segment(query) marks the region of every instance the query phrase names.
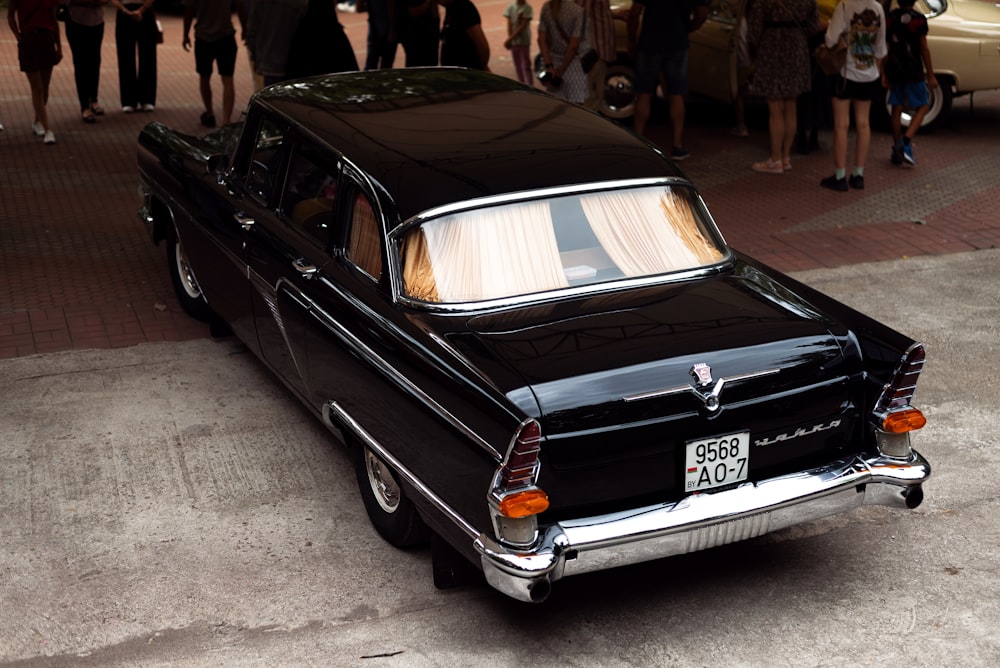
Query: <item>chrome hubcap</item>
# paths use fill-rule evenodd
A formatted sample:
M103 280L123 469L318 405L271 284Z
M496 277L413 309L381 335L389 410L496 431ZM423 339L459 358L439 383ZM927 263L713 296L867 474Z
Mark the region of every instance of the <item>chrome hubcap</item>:
M387 513L394 513L399 505L401 496L400 489L391 472L373 453L366 449L364 455L368 479L375 498L380 507Z
M200 298L202 294L194 273L189 264L180 242L177 242L175 246L175 260L181 284L186 294L194 299Z

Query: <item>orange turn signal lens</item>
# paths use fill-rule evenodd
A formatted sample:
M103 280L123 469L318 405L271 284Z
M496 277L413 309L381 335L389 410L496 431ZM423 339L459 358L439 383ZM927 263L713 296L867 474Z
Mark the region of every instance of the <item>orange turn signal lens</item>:
M884 431L891 433L903 433L920 429L925 426L927 420L920 410L912 408L904 410L890 413L883 419L882 426Z
M499 511L503 516L511 518L521 518L544 512L549 506L547 494L541 489L534 488L505 496L499 503Z

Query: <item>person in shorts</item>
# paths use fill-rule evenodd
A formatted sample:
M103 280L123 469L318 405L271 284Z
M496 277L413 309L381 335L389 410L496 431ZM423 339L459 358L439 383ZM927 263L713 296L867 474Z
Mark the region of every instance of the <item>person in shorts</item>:
M887 53L885 34L886 21L882 5L876 0L844 0L834 8L825 36L825 44L832 49L843 36L847 44L847 55L845 65L832 84L834 127L833 153L835 170L834 174L821 180L822 187L841 192L864 188L864 169L871 139L869 116L873 97L880 88L881 68ZM855 126L855 166L849 178L846 173L847 142L852 110Z
M56 140L48 122L47 107L52 70L62 60L62 48L59 26L55 16L57 0L10 0L8 6L8 23L17 43L20 70L26 74L30 87L34 118L31 128L34 135L43 137L44 144L54 144Z
M917 164L913 155L911 141L919 129L929 106L928 88L935 89L938 85L934 73L926 37L928 32L928 22L925 15L913 9L914 0L899 0L897 9L893 10L887 18L886 36L888 53L883 70L882 85L890 90L889 101L891 108L891 128L894 141L890 158L893 164ZM902 130L901 116L905 106L912 110L911 121L905 134Z
M652 100L662 75L664 79L672 128L672 143L671 158L682 161L690 155L683 145L683 128L685 117L685 96L688 90L688 65L689 33L700 28L708 16L709 0L682 0L674 2L664 2L660 0L634 0L628 16L628 37L629 51L634 57L636 98L633 126L635 133L643 136L651 113Z
M193 20L195 37L194 50L196 69L200 79L200 94L205 108L199 120L204 127L216 127L216 118L214 114L212 90L210 81L214 64L222 81L222 121L224 125L231 123L235 97L234 74L237 50L235 31L232 22L232 12L235 7L241 26L241 40L246 34L246 10L242 0L184 0L183 33L182 45L185 51L191 48L190 31Z

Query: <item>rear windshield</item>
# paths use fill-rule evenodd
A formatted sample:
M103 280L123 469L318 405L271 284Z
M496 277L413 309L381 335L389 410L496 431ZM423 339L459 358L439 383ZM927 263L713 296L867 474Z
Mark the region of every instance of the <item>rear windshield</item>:
M500 299L582 285L665 274L707 266L723 260L724 250L712 226L701 218L691 201L694 192L687 187L656 186L577 194L470 210L431 219L407 231L400 247L404 293L411 298L434 303L458 303Z

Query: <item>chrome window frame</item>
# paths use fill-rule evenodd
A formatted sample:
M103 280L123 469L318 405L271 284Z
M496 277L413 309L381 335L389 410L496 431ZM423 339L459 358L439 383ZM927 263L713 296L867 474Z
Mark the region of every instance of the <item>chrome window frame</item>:
M733 267L733 254L698 191L689 180L678 177L657 177L600 182L517 192L473 199L433 208L407 219L388 232L390 275L393 301L409 307L439 313L465 313L494 310L526 305L532 305L579 296L591 296L646 286L673 283L717 274ZM690 269L634 278L624 278L521 295L470 302L430 302L416 299L405 294L402 278L403 273L400 246L405 234L411 229L435 218L477 209L558 197L654 186L684 187L694 195L691 201L696 213L713 237L723 255L719 262Z

